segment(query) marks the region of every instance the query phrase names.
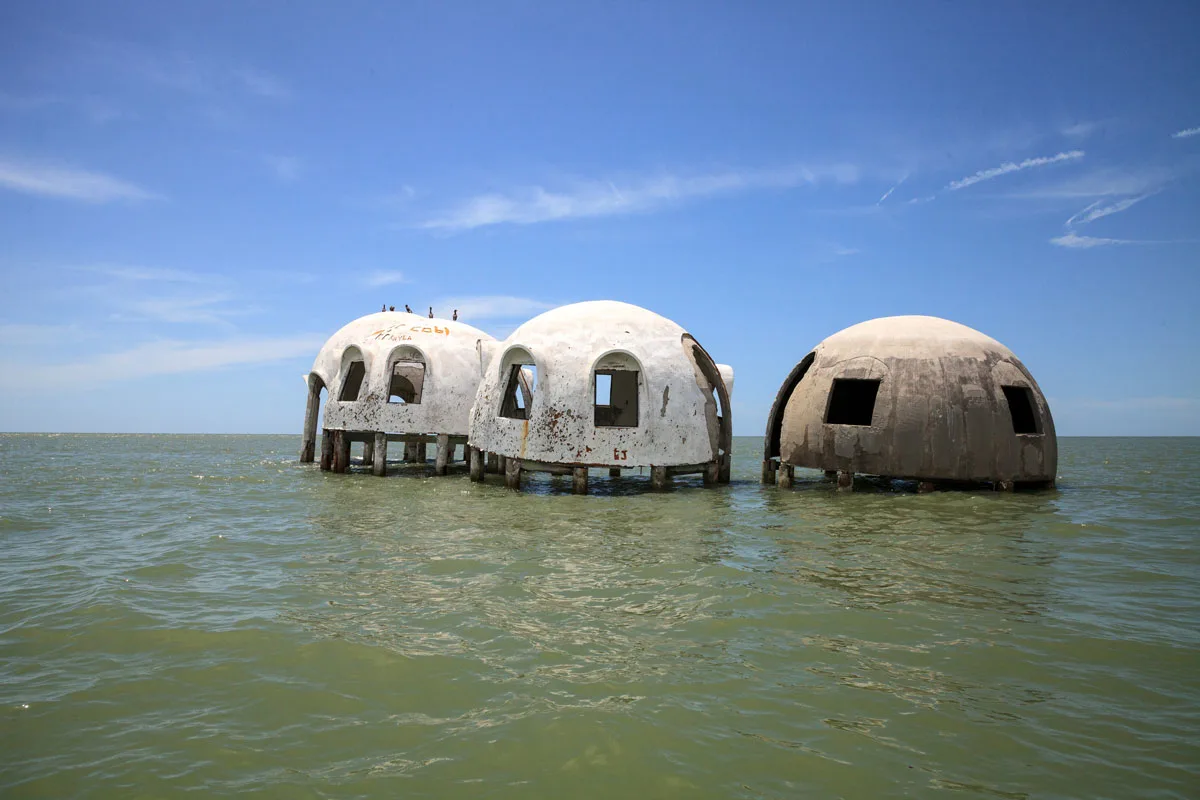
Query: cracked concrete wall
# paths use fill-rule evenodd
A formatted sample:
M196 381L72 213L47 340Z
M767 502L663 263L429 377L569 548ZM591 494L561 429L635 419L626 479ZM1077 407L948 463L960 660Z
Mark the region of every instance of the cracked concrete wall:
M930 317L888 317L855 325L824 340L813 350L814 360L790 396L776 398L784 410L779 445L781 460L796 466L905 478L951 481L1048 481L1056 477L1057 447L1054 423L1044 396L1030 373L1009 349L978 331L951 321ZM825 424L832 382L839 378L879 379L879 384L871 426ZM1030 388L1040 434L1015 434L1003 385Z
M395 433L443 433L467 435L470 411L481 377L481 358L477 342L494 342L493 337L465 323L401 312L376 312L349 323L330 338L317 356L311 372L329 388L323 423L324 428ZM425 364L420 404L388 403L391 365L411 349L418 352ZM358 357L350 348L360 350L366 374L356 402L338 401L343 381L347 378L351 362Z
M683 343L684 329L672 321L637 306L613 301L595 301L560 307L528 321L498 346L486 348L491 354L472 409L469 441L472 446L505 456L549 463L609 467L669 466L707 463L715 458L705 408L712 395L701 390ZM593 370L606 356L620 353L638 363L638 427L595 427ZM512 364L524 362L526 352L537 367L537 383L526 421L498 415ZM731 381L734 373L729 366L717 365L718 373Z

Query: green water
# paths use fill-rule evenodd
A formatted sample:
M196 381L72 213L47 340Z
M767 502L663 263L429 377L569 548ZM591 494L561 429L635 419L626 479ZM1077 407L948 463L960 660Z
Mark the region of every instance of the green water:
M759 439L736 440L733 485L711 490L686 482L667 495L645 492L645 478L613 483L595 472L592 497L571 496L569 480L535 478L527 494L399 469L394 476L332 475L295 463L296 437L0 435L0 794L6 797L152 797L256 791L279 797L826 797L1183 798L1200 796L1200 439L1064 439L1059 491L1019 494L837 492L815 479L787 493L758 486Z

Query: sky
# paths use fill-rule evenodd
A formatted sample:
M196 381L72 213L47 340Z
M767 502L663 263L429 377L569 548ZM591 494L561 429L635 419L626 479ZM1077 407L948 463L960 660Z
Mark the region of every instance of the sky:
M1200 435L1200 6L1195 3L697 2L49 2L0 5L0 431L298 433L305 408L304 376L323 341L344 324L387 303L461 318L500 338L539 312L569 302L609 298L644 306L678 322L737 374L732 411L736 435L761 435L771 402L790 369L822 339L856 322L887 315L926 314L954 319L1002 341L1022 359L1048 396L1060 435Z

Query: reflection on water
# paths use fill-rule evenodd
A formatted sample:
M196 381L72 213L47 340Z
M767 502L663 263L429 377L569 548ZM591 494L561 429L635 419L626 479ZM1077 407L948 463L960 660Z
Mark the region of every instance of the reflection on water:
M1030 493L907 493L880 486L841 494L814 472L789 492L757 484L759 440L736 440L733 483L713 490L683 479L671 493L649 493L648 478L592 476L592 496L571 495L570 480L537 475L523 494L409 466L386 478L329 475L294 462L292 437L63 437L0 437L0 531L8 557L0 566L0 780L5 794L83 795L271 790L288 796L445 795L678 796L1186 796L1196 784L1200 581L1194 534L1200 515L1194 482L1200 447L1190 440L1064 440L1059 491Z

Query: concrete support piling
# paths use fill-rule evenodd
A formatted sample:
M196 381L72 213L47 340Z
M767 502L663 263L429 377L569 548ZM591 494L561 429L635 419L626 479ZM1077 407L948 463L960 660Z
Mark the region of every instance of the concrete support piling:
M617 478L621 477L621 468L609 468L609 478Z
M837 486L839 490L852 491L853 485L854 473L846 471L837 471Z
M372 459L372 471L375 476L386 476L387 448L388 444L386 434L384 433L375 433L373 446Z
M703 476L703 484L706 486L712 486L720 483L720 464L715 461L705 465Z
M781 488L788 489L794 485L795 471L794 465L781 462L777 470L777 486Z
M505 477L506 486L511 489L517 490L521 489L522 468L520 459L504 459Z
M587 494L588 490L588 469L585 467L575 467L572 472L572 489L575 494Z
M917 492L921 494L933 492L937 489L937 485L933 482L929 481L919 481L917 485Z
M348 471L350 460L350 449L351 441L345 430L335 430L333 433L333 464L332 471L336 473L344 473Z
M449 443L449 434L442 433L437 435L436 454L435 459L435 475L444 476L447 472L451 449Z
M467 448L470 470L470 479L474 482L484 482L484 455L479 449L467 446Z
M374 437L363 442L362 459L363 465L373 464L374 458Z
M329 471L332 469L333 457L333 442L332 431L327 429L322 429L322 441L320 465L320 469L324 471Z
M500 467L499 457L496 453L488 452L486 454L486 474L501 474L502 470Z
M320 396L321 387L311 376L309 382L309 389L304 422L302 444L300 459L301 463L310 463L314 461L315 452L317 419L319 414Z
M650 475L651 481L651 488L655 490L665 490L670 487L671 481L667 468L663 466L652 466Z

